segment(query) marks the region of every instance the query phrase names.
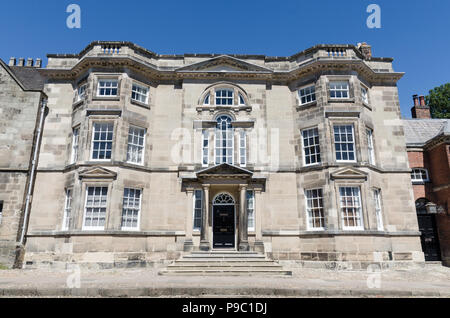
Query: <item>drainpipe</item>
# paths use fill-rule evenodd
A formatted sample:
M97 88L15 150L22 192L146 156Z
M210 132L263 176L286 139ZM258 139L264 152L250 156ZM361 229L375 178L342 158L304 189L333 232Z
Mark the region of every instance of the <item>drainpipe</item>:
M23 246L25 242L25 237L28 226L28 222L30 211L34 185L37 165L37 161L40 149L40 145L41 137L43 129L45 115L45 111L47 104L47 99L43 98L41 102L40 117L39 125L37 132L36 144L34 150L33 158L31 164L30 179L26 197L24 217L20 238L19 242L20 246Z

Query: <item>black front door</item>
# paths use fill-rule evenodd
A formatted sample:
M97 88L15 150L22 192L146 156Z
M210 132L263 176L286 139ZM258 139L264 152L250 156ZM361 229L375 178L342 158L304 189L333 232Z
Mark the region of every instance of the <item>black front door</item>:
M436 226L435 215L419 214L418 215L419 230L421 231L421 238L422 248L425 255L425 261L441 261L440 249L437 232Z
M213 206L213 248L235 248L235 224L234 205L225 205L223 206Z

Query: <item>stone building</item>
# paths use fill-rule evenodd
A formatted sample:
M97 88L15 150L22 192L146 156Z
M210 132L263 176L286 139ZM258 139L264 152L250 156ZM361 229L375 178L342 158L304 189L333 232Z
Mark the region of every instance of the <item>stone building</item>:
M34 61L28 60L25 65L25 59L19 59L19 66L9 66L0 60L0 182L0 264L12 268L16 258L16 253L20 255L21 247L24 239L23 224L24 211L30 211L30 200L33 188L31 175L37 166L32 164L38 159L33 156L38 154L38 144L39 130L46 97L42 91L44 86L44 80L37 70L41 65L39 59L34 66ZM12 59L11 64L16 65L16 60Z
M450 198L450 119L431 119L430 108L426 105L424 96L413 95L414 105L412 109L412 119L404 121L409 162L412 169L412 180L420 231L422 232L421 240L426 261L441 261L445 265L450 266L450 216L449 212Z
M109 267L136 264L144 266L171 260L196 251L255 251L286 263L301 265L347 261L362 267L374 262L390 264L424 262L421 246L396 83L404 75L394 71L391 58L374 58L369 45L318 45L289 57L271 57L260 55L227 55L205 54L160 55L128 42L94 42L77 54L49 54L47 66L38 70L45 79L44 91L48 98L48 113L45 120L25 248L24 266L73 262Z

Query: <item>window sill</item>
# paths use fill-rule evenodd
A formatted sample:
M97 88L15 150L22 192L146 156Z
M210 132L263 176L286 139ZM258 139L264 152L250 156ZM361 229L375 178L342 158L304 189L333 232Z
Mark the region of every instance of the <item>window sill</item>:
M130 98L130 103L135 105L141 107L148 109L150 109L150 107L148 103L142 103L142 102L131 99Z
M312 101L314 102L305 103L307 104L298 105L296 106L296 110L299 111L305 109L311 108L312 107L317 106L317 101Z
M91 100L96 101L120 101L120 96L96 96Z
M372 111L372 108L369 103L364 102L362 103L364 107L365 107L371 111Z
M353 98L331 98L331 96L328 100L328 103L355 103L355 99Z
M82 100L79 100L73 103L72 106L73 109L77 108L85 103L85 99L80 99Z

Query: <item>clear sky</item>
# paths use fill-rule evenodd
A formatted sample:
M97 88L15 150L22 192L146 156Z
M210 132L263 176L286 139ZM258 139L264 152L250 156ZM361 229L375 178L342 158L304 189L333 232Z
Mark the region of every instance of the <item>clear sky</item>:
M23 0L18 1L2 1L0 8L0 27L1 43L0 58L7 62L11 56L20 57L45 58L47 53L78 53L92 41L99 40L131 41L152 51L162 54L207 53L261 54L271 56L289 56L317 44L355 44L365 41L373 46L373 55L379 57L393 57L395 70L407 73L399 83L400 99L403 117L409 117L413 94L427 94L429 90L450 81L450 0L307 0L279 0L275 1L259 0L228 0L224 1L204 0L172 0L168 1L118 0ZM73 3L81 6L81 29L70 29L66 26L67 6ZM369 15L366 10L371 3L381 6L381 29L369 29L365 23Z

